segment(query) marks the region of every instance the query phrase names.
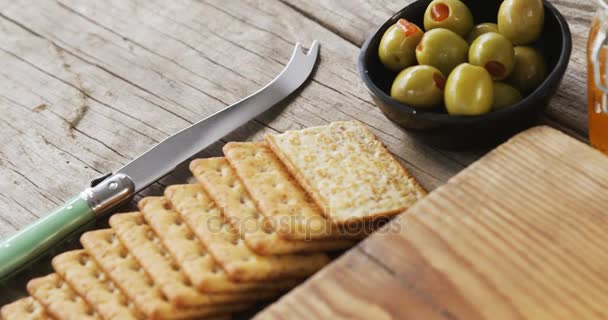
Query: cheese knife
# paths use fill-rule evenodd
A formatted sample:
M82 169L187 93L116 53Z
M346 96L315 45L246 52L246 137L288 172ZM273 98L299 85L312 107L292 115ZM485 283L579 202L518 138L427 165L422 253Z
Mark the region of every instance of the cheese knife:
M171 136L116 171L91 181L91 185L76 196L54 210L0 243L0 281L9 279L54 246L89 224L97 217L128 201L138 192L169 173L181 163L262 113L288 96L301 86L312 72L319 52L319 43L315 40L307 51L298 43L296 44L292 55L287 65L275 79L259 91Z

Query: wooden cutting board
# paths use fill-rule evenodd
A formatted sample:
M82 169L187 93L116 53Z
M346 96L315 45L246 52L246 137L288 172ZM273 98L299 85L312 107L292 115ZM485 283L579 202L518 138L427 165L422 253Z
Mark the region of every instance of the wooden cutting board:
M384 230L378 232L258 315L259 319L533 319L608 319L608 157L550 127L536 127L517 136L463 171L408 211L392 221Z

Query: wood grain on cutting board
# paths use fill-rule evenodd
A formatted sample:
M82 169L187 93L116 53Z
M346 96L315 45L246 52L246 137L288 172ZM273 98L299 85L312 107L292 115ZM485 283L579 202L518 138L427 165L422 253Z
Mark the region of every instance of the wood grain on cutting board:
M373 236L258 315L258 319L307 319L311 318L354 319L608 319L608 250L604 250L608 241L608 158L578 141L548 127L537 127L520 134L459 174L408 211L397 218L384 230Z

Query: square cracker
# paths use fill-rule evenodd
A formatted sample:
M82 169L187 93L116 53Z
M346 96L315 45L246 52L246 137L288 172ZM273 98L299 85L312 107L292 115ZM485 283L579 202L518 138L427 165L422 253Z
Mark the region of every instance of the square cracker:
M290 131L277 135L266 135L266 140L271 148L292 174L315 201L328 218L338 224L367 220L395 215L407 209L424 196L425 192L415 179L410 175L363 123L356 121L335 122L323 127L315 127L297 131Z
M42 305L31 296L29 297L21 298L9 304L3 306L0 310L0 319L9 320L51 320L51 318L46 312Z
M366 234L366 226L362 224L355 224L349 227L336 225L326 218L314 201L299 184L267 145L263 142L230 142L224 146L223 150L226 158L234 170L261 212L266 216L272 218L279 234L289 239L302 240L332 238L336 239L355 238L363 238Z
M100 267L135 305L141 311L151 320L164 319L192 319L241 311L250 305L244 305L239 307L231 306L209 306L193 308L179 308L169 302L158 286L148 275L137 261L116 237L114 231L110 229L91 231L82 235L81 242L85 249Z
M52 263L54 269L74 291L82 297L105 319L143 319L143 316L128 299L107 276L92 259L85 250L75 250L63 253L53 258Z
M174 209L180 213L183 219L192 229L205 245L209 251L223 268L230 278L236 281L267 281L280 279L305 277L317 271L329 262L329 257L325 254L300 254L277 256L261 256L256 254L246 245L237 231L223 218L219 209L206 193L200 185L184 185L167 188L165 194Z
M54 319L61 320L78 320L82 319L87 320L102 320L101 316L66 283L59 275L53 273L48 275L30 280L27 285L27 290L31 296L35 298L47 311Z
M180 214L171 208L169 203L164 197L146 197L139 202L139 208L147 222L161 240L164 245L191 281L195 287L205 292L233 292L256 291L280 291L289 289L296 286L300 281L296 280L288 280L265 282L235 282L230 280L222 268L208 252L206 248L194 234L192 230L181 220Z
M176 262L172 258L150 226L146 224L141 212L116 214L111 217L109 223L123 244L135 258L154 281L159 284L160 288L172 303L178 306L190 307L208 305L232 304L273 298L276 294L272 292L262 292L254 294L246 293L202 293L195 288Z
M225 158L211 158L209 159L200 159L192 161L190 165L191 170L197 179L203 186L207 193L222 209L224 215L243 237L246 244L255 252L262 255L333 251L348 248L354 245L354 241L342 239L330 239L309 241L303 240L286 240L275 231L277 224L260 213L240 180L233 169Z

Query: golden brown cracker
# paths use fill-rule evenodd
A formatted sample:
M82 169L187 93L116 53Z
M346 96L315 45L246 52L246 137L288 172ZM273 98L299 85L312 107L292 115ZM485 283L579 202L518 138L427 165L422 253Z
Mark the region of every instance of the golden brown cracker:
M310 254L275 256L261 256L254 253L244 242L236 230L224 220L219 209L208 196L200 185L184 185L167 188L165 194L175 210L179 212L184 220L192 229L205 245L209 251L222 266L230 278L236 281L265 281L290 278L301 278L309 275L320 269L329 262L329 257L325 254Z
M308 252L320 252L340 250L350 247L355 243L351 240L317 240L313 241L299 240L290 241L283 238L275 231L275 224L265 220L265 216L259 212L257 208L234 171L225 158L198 159L191 163L191 169L197 179L203 186L207 193L222 209L224 215L243 237L246 244L255 252L262 255L277 254L286 254Z
M52 263L54 269L70 286L76 292L105 319L143 319L143 316L130 301L114 283L100 268L85 250L75 250L63 253L53 258Z
M37 301L33 297L29 296L24 298L19 299L9 304L3 306L0 310L0 319L7 320L49 320L53 319L46 313L46 311L43 306Z
M47 311L54 319L61 320L102 320L101 316L81 297L58 275L54 273L48 275L30 280L27 285L27 289L30 295L36 299Z
M192 308L180 308L170 303L157 284L149 276L128 250L122 245L111 228L103 230L91 231L82 235L81 242L85 249L100 267L136 306L138 310L142 311L148 319L190 319L230 313L242 310L250 305L228 306L211 306Z
M425 195L425 192L418 183L401 165L375 136L361 123L357 121L335 122L326 126L310 128L298 131L290 131L277 135L266 135L266 141L274 152L302 186L311 196L327 217L339 225L353 221L357 222L394 215L404 211Z
M223 150L226 158L262 214L273 219L277 231L280 235L290 239L301 240L362 238L366 235L362 224L355 225L353 229L337 226L325 217L314 201L291 175L282 163L264 142L230 142L224 146Z
M262 282L235 282L230 280L222 268L208 252L206 248L187 225L182 222L180 214L169 207L168 201L161 197L147 197L139 202L139 208L147 222L161 240L165 247L172 255L176 262L181 266L183 271L191 280L194 286L205 292L233 292L256 291L283 291L296 286L300 282L296 280L289 280Z
M173 304L184 307L238 303L261 300L272 298L275 294L271 292L261 292L255 295L247 293L202 293L193 286L190 280L183 272L181 268L173 259L152 229L145 222L143 215L139 212L112 215L110 224L123 244L132 254L155 282L159 284L160 288Z

